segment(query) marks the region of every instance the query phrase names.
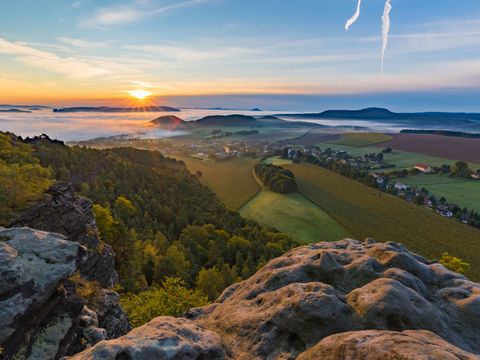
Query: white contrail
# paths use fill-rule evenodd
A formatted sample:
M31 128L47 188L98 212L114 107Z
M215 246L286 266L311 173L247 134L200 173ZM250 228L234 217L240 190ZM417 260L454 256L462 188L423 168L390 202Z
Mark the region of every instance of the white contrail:
M361 5L362 0L358 0L357 8L355 14L346 22L345 29L346 30L348 31L351 25L353 25L358 19L360 15Z
M388 39L390 28L390 13L392 9L391 0L387 0L385 5L384 12L382 18L382 43L383 41L382 48L381 69L382 78L384 74L384 62L385 54L388 44Z

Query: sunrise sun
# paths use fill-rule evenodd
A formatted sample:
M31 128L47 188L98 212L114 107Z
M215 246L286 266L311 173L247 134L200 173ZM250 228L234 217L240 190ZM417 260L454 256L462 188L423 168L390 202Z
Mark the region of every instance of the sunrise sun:
M142 90L131 90L133 91L129 91L129 94L135 98L138 99L142 100L146 98L152 94L148 91Z

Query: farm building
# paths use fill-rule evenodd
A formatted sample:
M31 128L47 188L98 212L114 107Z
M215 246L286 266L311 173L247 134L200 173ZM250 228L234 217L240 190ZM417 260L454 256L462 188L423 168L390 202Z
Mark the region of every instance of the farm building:
M426 164L422 163L417 163L414 168L424 173L432 173L433 171L431 167Z

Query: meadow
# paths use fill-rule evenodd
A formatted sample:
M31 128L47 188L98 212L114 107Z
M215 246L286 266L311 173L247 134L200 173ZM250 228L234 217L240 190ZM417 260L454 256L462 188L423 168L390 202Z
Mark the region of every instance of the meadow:
M185 162L187 167L192 173L201 172L200 180L211 189L228 208L235 211L239 209L260 191L260 186L252 176L253 168L258 160L250 158L240 158L232 160L220 162L205 161L185 156L176 156L177 159Z
M480 213L480 181L466 179L452 178L446 175L431 174L433 175L423 175L411 176L398 180L411 186L424 187L432 194L437 197L445 197L448 201L456 204L461 207L466 207L470 210L474 210Z
M284 194L280 194L267 190L263 190L240 209L240 214L245 217L256 221L267 226L273 227L289 235L293 238L303 243L310 243L322 241L335 241L349 236L349 232L335 221L324 211L307 199L300 193Z
M480 280L480 231L451 219L443 218L433 212L422 207L410 204L397 197L381 192L335 173L314 165L294 164L283 166L294 172L301 193L321 208L356 238L362 240L368 236L379 241L392 241L402 243L412 250L430 259L438 259L446 251L465 260L471 264L470 277L475 280Z
M390 136L382 133L345 133L340 136L340 138L330 142L333 144L346 145L350 146L361 147L373 145L389 141L394 138Z

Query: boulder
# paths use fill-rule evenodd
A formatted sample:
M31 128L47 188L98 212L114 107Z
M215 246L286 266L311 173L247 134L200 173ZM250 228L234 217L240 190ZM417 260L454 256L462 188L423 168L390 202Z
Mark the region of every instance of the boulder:
M349 359L362 360L383 360L387 359L404 360L429 360L433 359L452 360L478 360L479 357L471 353L466 352L450 344L440 337L430 332L422 330L409 330L401 332L370 330L363 331L349 332L330 336L324 339L318 344L300 355L296 360L345 360Z
M114 340L100 342L95 346L68 359L75 360L93 359L98 360L111 360L124 359L133 360L160 359L165 360L170 359L187 360L191 359L220 360L228 358L226 350L218 334L203 328L186 319L169 317L158 317L147 324L133 330L126 335Z
M86 248L77 242L69 241L64 235L25 228L0 228L0 325L0 343L3 349L3 358L30 359L56 359L66 354L74 354L102 340L120 336L132 329L127 317L119 303L118 294L108 289L100 289L100 294L93 300L92 309L86 306L88 301L77 294L77 285L71 276L76 273L88 257Z
M75 294L74 289L67 286L62 286L64 280L74 273L86 254L85 249L78 243L68 241L63 235L39 231L26 228L0 229L0 324L0 342L4 349L4 356L9 357L15 355L19 358L44 359L52 358L68 341L70 329L83 308L83 301Z

